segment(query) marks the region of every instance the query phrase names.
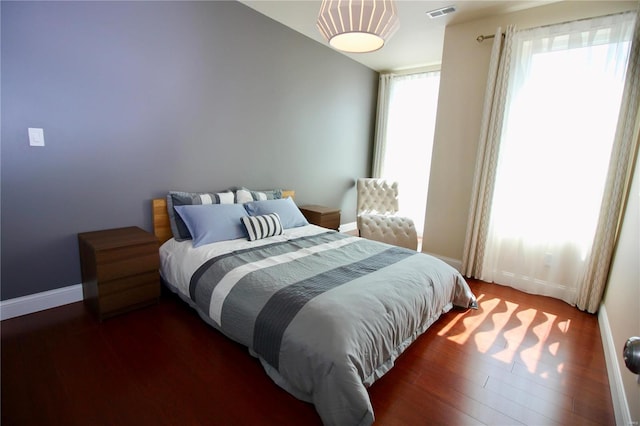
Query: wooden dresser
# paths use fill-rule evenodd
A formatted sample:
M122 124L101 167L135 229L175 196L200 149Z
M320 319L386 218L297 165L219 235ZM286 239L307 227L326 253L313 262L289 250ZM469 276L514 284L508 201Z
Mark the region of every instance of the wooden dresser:
M127 227L78 234L79 248L82 274L84 302L101 320L141 307L156 303L160 295L159 264L159 244L155 236L137 227Z
M313 224L327 228L337 230L339 230L340 222L340 209L331 208L318 205L305 205L300 207L300 210L308 221Z

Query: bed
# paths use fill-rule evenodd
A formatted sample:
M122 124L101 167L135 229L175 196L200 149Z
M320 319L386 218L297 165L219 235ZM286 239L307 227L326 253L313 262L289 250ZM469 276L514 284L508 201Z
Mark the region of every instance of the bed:
M197 244L195 233L192 240L179 241L172 232L169 215L172 211L170 199L154 199L153 203L154 229L160 241L161 275L166 285L197 311L203 320L225 335L247 347L250 354L258 358L266 372L275 383L299 399L313 403L324 425L370 425L375 419L367 388L392 368L397 357L437 319L453 307L475 308L476 299L462 276L446 263L428 255L307 224L291 227L281 219L282 229L267 237L250 240L246 237ZM264 210L247 215L262 218ZM295 216L295 203L287 204ZM199 213L205 209L189 208ZM277 216L287 216L289 209Z

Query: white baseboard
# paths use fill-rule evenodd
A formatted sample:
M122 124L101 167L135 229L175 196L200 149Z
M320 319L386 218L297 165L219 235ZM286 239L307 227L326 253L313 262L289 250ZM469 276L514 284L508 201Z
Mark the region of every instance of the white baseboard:
M16 298L3 301L0 301L0 320L3 320L36 312L83 300L82 284L79 284L70 286L43 292Z
M459 271L461 271L462 265L462 261L458 259L448 258L450 257L443 256L436 254L430 253L423 251L423 253L424 253L439 259L443 261Z
M601 305L598 312L598 320L604 351L606 365L615 417L617 425L632 425L632 420L631 415L623 384L620 366L618 359L618 351L615 346L605 306Z

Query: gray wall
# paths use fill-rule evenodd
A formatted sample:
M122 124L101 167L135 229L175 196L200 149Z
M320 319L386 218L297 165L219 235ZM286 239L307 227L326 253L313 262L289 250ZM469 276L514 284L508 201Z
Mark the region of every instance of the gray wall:
M355 221L355 178L369 174L378 78L375 72L235 2L1 2L1 120L1 300L81 283L76 233L85 231L135 225L151 231L150 198L164 196L168 190L221 190L240 184L257 190L278 187L296 190L298 204L315 203L343 208L342 223ZM46 147L29 147L27 127L43 127Z

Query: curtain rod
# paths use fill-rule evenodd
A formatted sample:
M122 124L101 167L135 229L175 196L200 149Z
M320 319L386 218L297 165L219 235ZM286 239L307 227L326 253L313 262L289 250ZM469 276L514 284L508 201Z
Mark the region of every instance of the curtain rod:
M566 21L558 23L544 25L536 27L525 29L523 31L536 28L544 28L556 25L561 25L575 22L579 22L592 19L599 18L603 18L612 16L621 15L634 12L634 10L628 10L628 11L609 14L600 16L583 18L570 21ZM479 35L476 39L477 43L481 43L485 40L495 38L495 35ZM640 1L638 8L635 12L640 14ZM502 33L503 38L506 34Z
M476 40L478 43L482 43L484 40L489 39L495 38L495 35L493 34L491 35L479 35L476 39ZM505 34L503 32L502 34L503 38Z

